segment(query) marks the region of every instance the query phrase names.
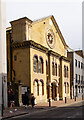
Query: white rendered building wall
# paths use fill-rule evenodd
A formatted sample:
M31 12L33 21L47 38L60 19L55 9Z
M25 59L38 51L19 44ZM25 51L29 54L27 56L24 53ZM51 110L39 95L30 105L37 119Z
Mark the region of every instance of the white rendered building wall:
M6 54L6 1L4 0L0 0L0 116L1 116L2 102L2 81L5 87L5 92L4 90L5 96L4 94L5 98L5 103L4 101L6 108L7 106L7 78L6 80L7 75L7 69ZM6 77L4 77L5 75Z

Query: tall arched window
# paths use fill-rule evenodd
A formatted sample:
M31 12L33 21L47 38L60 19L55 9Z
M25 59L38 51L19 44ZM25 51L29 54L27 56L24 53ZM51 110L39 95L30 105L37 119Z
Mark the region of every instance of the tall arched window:
M52 75L54 75L54 62L52 62Z
M39 82L37 85L37 94L39 97Z
M48 62L46 60L46 74L48 74Z
M55 74L57 77L57 62L55 65Z
M41 66L41 62L42 62L40 58L39 63L39 73L41 73L41 68L42 70Z
M39 63L39 73L43 73L43 60L40 56Z
M40 86L39 91L40 89L40 95L44 95L44 83L42 79L40 81Z
M58 66L59 72L59 78L60 76L60 65Z
M65 94L66 92L66 82L64 82L65 90Z
M39 94L39 89L38 86L39 88L38 81L36 78L34 81L34 96L40 95Z
M66 76L68 79L68 67L67 65L67 69L66 72L67 70Z
M33 68L34 72L38 72L38 57L36 56L34 56L33 61Z
M69 93L69 83L67 81L67 93Z
M64 64L64 77L66 77L66 66Z

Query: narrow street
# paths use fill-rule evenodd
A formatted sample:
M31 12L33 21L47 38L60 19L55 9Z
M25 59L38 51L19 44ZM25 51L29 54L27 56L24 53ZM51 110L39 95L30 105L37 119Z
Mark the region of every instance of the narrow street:
M23 119L26 120L24 119L28 119L28 120L32 118L32 119L35 118L40 118L38 119L45 118L64 118L62 119L69 118L84 118L83 114L84 108L84 104L83 103L81 104L82 103L78 103L76 104L64 107L54 108L50 110L46 110L32 113L31 115L31 113L29 114L16 117L8 119L6 120L17 120L21 119L19 120Z

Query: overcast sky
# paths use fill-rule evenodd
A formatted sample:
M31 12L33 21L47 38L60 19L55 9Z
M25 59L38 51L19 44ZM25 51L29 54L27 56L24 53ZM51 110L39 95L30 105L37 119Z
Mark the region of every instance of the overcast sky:
M71 48L75 50L80 49L82 49L82 1L84 0L6 0L6 6L7 4L6 11L6 15L7 21L6 26L8 27L10 26L9 22L11 21L25 16L32 20L38 19L44 17L51 15L54 15L55 18L62 33L63 37L64 37L66 42Z

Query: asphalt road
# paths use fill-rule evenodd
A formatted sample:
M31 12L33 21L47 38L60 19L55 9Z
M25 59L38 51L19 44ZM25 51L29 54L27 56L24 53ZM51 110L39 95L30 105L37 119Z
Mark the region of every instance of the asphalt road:
M70 118L79 118L84 119L83 110L84 112L84 103L76 103L76 104L68 106L56 108L54 108L50 110L46 110L32 113L31 115L31 113L29 114L16 117L8 119L6 120L24 120L28 119L29 120L34 118L35 119L36 117L37 120L40 119L47 118L45 119L50 118L50 119L53 118L63 118L61 119Z

